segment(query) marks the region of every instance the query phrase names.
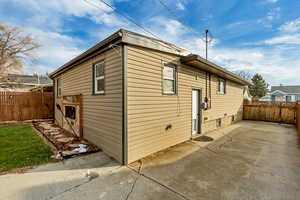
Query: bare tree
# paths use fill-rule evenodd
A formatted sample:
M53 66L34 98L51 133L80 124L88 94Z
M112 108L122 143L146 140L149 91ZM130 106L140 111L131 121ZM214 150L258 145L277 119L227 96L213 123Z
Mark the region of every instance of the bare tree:
M23 33L19 28L6 26L0 24L0 77L10 72L15 71L20 71L23 66L23 62L27 59L33 59L33 50L40 46L35 42L31 36Z
M247 80L251 81L251 80L253 76L253 74L251 72L247 71L239 70L241 71L236 71L235 74L236 74Z

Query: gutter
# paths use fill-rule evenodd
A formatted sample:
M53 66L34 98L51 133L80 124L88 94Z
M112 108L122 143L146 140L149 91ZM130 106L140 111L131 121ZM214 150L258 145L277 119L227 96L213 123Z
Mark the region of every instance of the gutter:
M185 64L201 68L203 68L202 70L208 71L209 72L216 73L217 75L221 74L225 74L225 78L229 79L233 81L238 82L245 85L251 85L253 84L249 81L221 67L216 64L204 59L205 58L203 58L196 54L191 54L187 56L182 56L181 59L180 59L183 64ZM204 64L204 66L203 66L192 64L194 62L199 62L200 64ZM212 70L208 69L211 68Z

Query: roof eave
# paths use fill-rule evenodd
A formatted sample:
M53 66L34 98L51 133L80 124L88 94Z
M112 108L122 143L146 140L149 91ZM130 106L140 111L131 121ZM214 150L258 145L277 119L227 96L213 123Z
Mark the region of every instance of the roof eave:
M49 77L52 79L59 74L60 74L61 71L64 70L73 65L77 62L88 56L104 46L117 39L117 38L121 38L123 33L122 34L122 29L120 29L113 34L107 38L105 39L93 46L89 49L78 56L74 58L68 62L63 65L53 72L49 74Z
M243 85L252 85L252 83L245 79L223 68L213 63L202 58L199 55L193 54L192 55L184 56L181 57L181 62L184 64L190 65L212 73L216 74L221 77L228 79Z

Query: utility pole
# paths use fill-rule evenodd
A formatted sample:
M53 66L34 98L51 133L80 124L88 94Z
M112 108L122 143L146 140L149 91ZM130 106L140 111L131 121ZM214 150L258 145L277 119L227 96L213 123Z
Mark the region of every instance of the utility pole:
M208 41L209 43L208 39L208 35L209 31L207 28L205 31L206 39L205 38L206 47L206 61L208 58Z

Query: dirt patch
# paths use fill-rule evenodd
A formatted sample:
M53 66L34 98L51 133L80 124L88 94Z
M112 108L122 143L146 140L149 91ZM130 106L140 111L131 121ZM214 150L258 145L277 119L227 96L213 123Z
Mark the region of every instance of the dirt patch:
M44 122L35 122L34 121L33 126L42 136L43 137L47 139L47 140L57 153L56 159L57 158L63 157L62 158L72 157L76 155L90 153L99 151L100 149L96 146L86 140L82 138L80 138L68 132L61 128L57 125L51 122L48 121Z

